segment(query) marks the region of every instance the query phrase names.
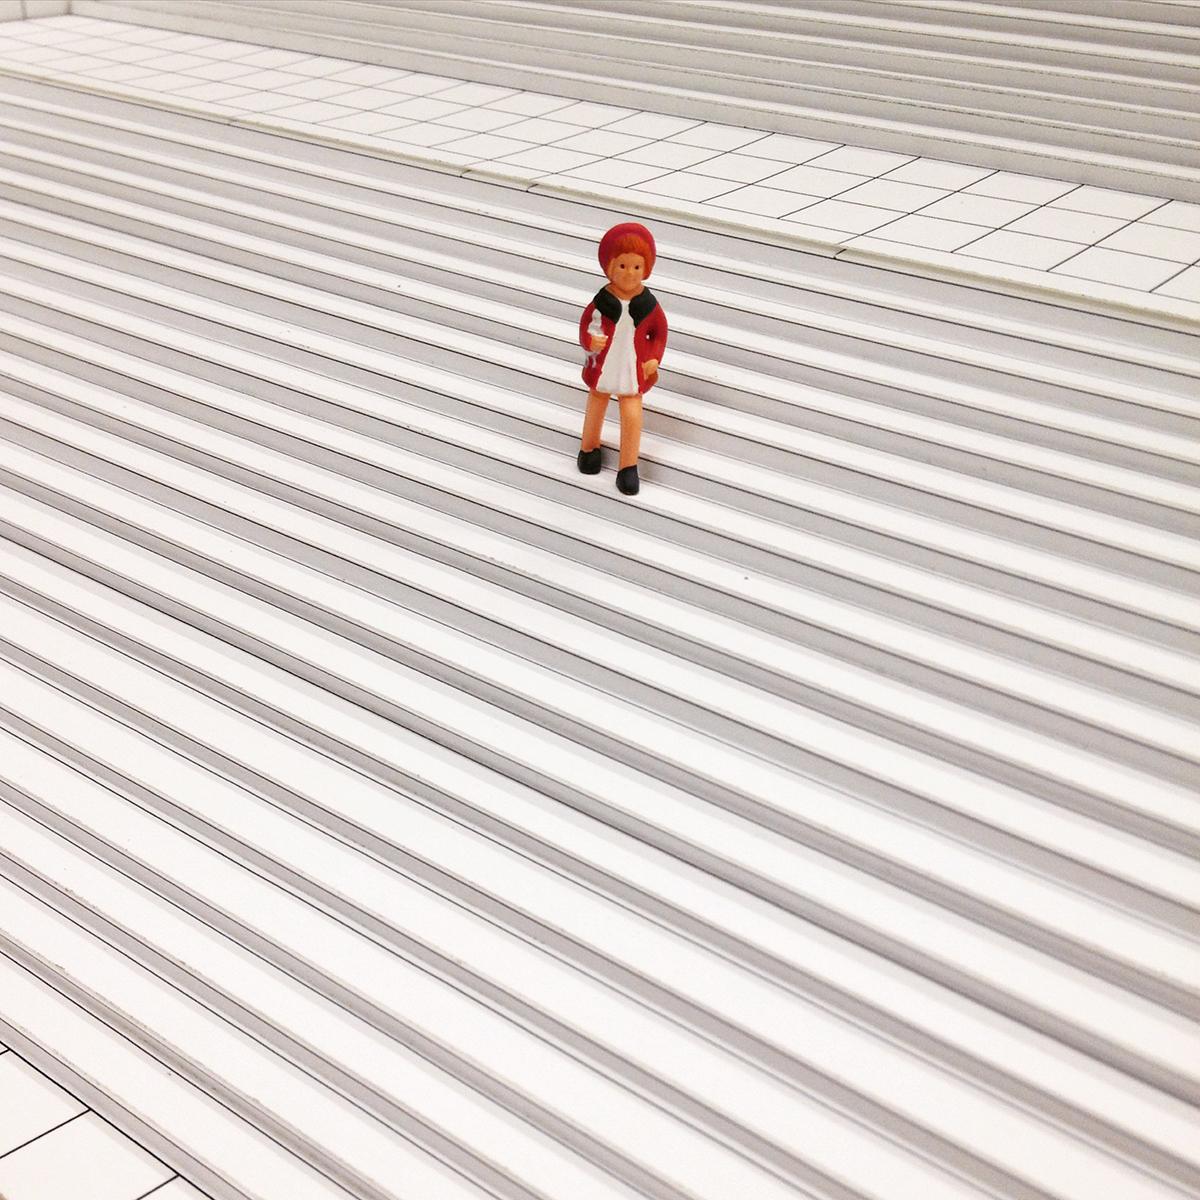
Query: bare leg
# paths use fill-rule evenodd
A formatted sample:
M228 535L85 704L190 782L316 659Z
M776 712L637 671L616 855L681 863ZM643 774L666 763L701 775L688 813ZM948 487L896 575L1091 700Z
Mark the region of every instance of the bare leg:
M639 457L643 420L642 395L619 396L620 418L620 446L619 469L636 465Z
M580 449L586 452L600 447L603 424L610 396L592 390L588 397Z

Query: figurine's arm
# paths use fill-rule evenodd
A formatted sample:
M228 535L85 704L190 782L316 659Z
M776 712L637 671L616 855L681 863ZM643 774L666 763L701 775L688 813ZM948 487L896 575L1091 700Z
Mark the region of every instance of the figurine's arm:
M668 329L666 318L661 305L657 305L644 323L648 357L644 360L643 369L648 376L656 373L667 343Z

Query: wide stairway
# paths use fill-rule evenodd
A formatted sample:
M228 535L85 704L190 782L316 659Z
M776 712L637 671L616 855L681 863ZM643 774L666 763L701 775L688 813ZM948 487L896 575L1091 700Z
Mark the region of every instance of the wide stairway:
M1200 1195L1198 668L1200 366L1187 336L659 224L655 288L673 324L662 384L650 395L642 494L632 502L573 467L583 397L574 322L597 285L595 240L617 214L31 83L10 83L0 115L0 1036L218 1200L1050 1200L1173 1200Z
M73 0L77 14L219 36L710 120L1200 202L1200 4L1195 0L1047 0L1021 5L985 0L737 0L657 0L644 4L574 0L340 0L337 5L300 0Z

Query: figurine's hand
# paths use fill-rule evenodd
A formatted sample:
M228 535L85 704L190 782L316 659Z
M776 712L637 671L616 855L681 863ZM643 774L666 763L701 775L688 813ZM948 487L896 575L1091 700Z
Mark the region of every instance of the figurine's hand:
M658 360L652 359L647 359L643 365L643 370L646 375L649 376L657 374L658 368Z
M602 335L592 335L590 339L590 348L592 352L598 352L604 349L608 342L608 336Z

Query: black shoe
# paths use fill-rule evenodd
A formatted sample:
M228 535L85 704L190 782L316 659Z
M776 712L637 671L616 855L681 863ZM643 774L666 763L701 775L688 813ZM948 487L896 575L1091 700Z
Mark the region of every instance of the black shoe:
M579 452L577 458L577 464L580 472L587 475L594 475L599 473L601 469L601 448L597 447L592 450Z
M616 484L619 491L626 495L637 495L640 489L640 483L637 464L620 469L616 476Z

